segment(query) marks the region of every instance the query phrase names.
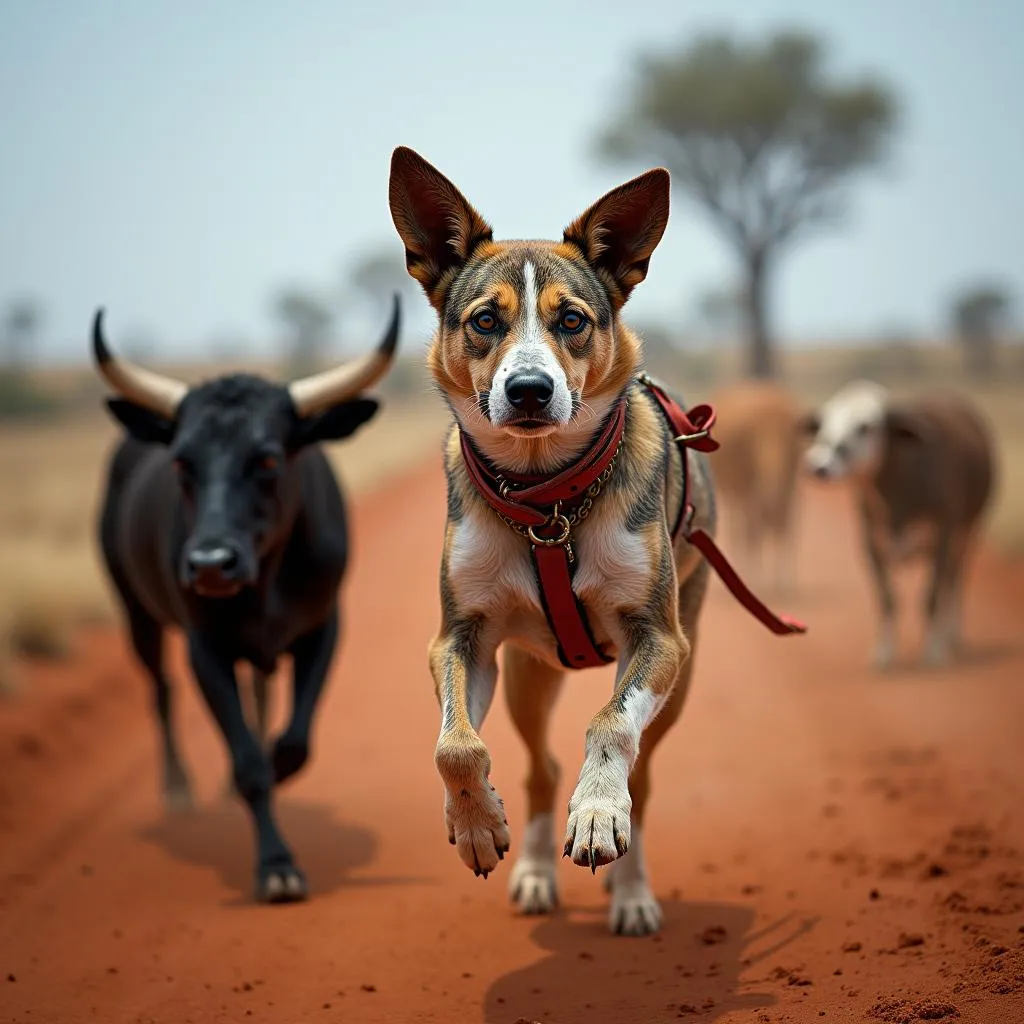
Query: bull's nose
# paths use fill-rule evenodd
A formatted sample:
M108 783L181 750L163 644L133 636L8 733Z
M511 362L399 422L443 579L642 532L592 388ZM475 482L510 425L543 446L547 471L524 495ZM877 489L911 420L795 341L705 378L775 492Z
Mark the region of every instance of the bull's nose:
M240 561L237 553L232 547L222 544L205 546L197 546L190 551L187 558L189 574L193 582L212 584L231 582L236 578Z
M554 381L548 374L539 372L513 374L507 380L505 386L506 396L514 408L528 414L542 411L550 402L554 393Z

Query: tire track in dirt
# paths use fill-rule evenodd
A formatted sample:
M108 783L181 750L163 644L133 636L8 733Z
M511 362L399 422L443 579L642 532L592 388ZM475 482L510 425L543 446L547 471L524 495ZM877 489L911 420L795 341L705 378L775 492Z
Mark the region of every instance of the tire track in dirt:
M0 1019L21 1022L482 1021L488 1024L659 1021L1024 1021L1024 872L1021 797L1024 573L983 559L968 592L968 635L976 646L964 667L930 675L908 666L882 678L866 668L874 620L844 496L811 492L802 519L798 596L785 608L812 622L807 638L771 638L716 585L708 602L691 705L657 756L648 844L653 880L667 912L661 936L630 941L606 935L601 880L564 862L559 870L564 909L549 920L517 918L506 900L507 863L485 883L464 869L445 840L440 786L431 761L438 719L424 653L437 619L436 577L444 511L443 480L433 463L355 503L353 571L346 588L343 648L315 731L313 767L280 795L281 823L311 881L314 897L306 906L263 907L250 904L250 837L242 809L219 800L227 766L220 745L177 661L179 721L203 804L196 813L168 820L159 809L155 735L143 682L130 665L120 636L92 634L76 667L40 670L23 703L0 711ZM586 721L608 692L612 673L602 670L571 679L556 717L553 744L562 765L564 799L578 770ZM484 730L513 827L513 854L522 831L524 759L499 699Z

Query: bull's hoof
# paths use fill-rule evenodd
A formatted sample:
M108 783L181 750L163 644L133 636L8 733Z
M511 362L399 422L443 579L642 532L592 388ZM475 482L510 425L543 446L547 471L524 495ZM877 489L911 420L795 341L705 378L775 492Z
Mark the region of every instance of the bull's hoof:
M259 902L275 904L304 901L308 896L308 888L304 875L293 864L282 865L278 864L261 868L258 875L256 897Z
M286 733L278 739L273 748L272 759L275 783L280 783L291 777L300 771L308 759L308 743L305 739L292 737Z

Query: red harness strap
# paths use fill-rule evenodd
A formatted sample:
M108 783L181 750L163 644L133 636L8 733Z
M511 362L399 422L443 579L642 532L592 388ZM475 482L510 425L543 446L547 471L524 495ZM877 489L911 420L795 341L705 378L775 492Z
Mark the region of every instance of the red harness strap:
M541 601L563 665L575 669L604 665L615 659L596 644L585 610L572 587L573 553L570 534L577 511L599 492L602 475L610 467L620 447L626 420L626 396L616 405L590 450L577 462L553 477L496 472L475 450L465 431L459 434L465 468L478 491L503 520L529 538ZM682 531L688 542L699 550L740 603L772 631L780 635L806 632L805 625L789 618L775 615L748 589L707 532L689 527L695 510L689 500L689 472L687 452L690 447L709 453L720 447L709 434L716 415L711 405L699 405L687 413L644 373L638 379L655 400L669 424L682 456L683 496L671 534L674 541Z
M574 558L570 541L571 525L570 516L580 508L613 460L619 448L625 427L626 401L623 397L613 411L594 444L579 461L552 478L496 472L477 454L465 432L460 433L462 454L469 476L483 497L503 519L528 537L541 600L551 631L557 642L559 659L568 668L595 667L615 660L601 650L594 639L585 610L572 587L571 564ZM553 508L553 512L541 512L536 506Z
M783 635L806 632L806 625L788 616L773 613L745 584L717 545L712 536L702 529L693 529L691 525L694 509L689 500L688 448L693 447L700 451L711 452L719 449L719 444L710 437L710 431L715 419L715 412L710 405L699 405L687 413L646 374L642 374L639 379L655 400L665 416L680 447L683 466L683 497L672 535L674 541L682 528L686 540L699 550L737 600L773 633Z

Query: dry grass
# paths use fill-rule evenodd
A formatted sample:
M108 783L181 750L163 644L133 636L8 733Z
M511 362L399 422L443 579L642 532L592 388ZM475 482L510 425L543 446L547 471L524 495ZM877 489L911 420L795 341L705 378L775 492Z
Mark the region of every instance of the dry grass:
M119 432L103 413L92 412L64 422L0 429L0 693L16 688L16 663L19 656L60 658L70 651L76 629L84 624L112 619L114 608L95 542L95 523L107 458ZM447 418L441 402L431 396L417 395L411 398L389 397L384 412L351 439L329 447L328 453L349 494L367 491L438 450Z

